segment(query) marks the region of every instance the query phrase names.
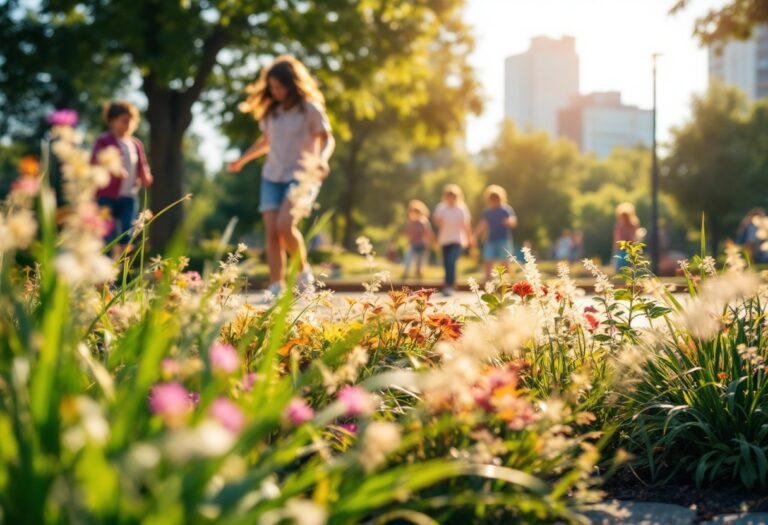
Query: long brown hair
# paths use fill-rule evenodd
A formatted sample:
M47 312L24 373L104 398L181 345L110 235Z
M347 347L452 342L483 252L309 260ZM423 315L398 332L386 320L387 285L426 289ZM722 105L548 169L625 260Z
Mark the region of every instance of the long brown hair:
M247 113L252 113L258 121L273 113L281 103L275 100L269 88L268 79L273 78L277 80L288 89L288 106L310 101L323 106L325 101L323 96L320 92L316 82L311 76L305 66L297 59L287 54L276 58L274 62L268 67L263 69L258 80L245 88L247 96L245 101L240 104L240 110Z

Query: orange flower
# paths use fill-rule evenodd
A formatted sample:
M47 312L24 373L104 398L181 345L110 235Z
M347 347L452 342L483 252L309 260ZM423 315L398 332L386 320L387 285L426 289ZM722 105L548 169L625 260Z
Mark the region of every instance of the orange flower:
M419 327L412 327L408 332L408 336L412 339L416 341L418 343L422 343L426 340L425 336L421 333L421 331Z
M30 155L26 155L21 158L18 163L18 170L21 175L34 177L39 175L40 168L40 164L36 157Z
M405 301L407 297L408 293L407 291L390 291L388 294L390 298L392 307L393 310L397 310Z
M278 352L282 356L287 356L291 353L289 352L296 346L309 344L309 339L305 337L300 337L298 338L290 339L282 346Z
M720 381L724 381L728 378L728 374L725 372L721 372L717 374L717 376Z
M457 339L461 336L462 326L460 322L446 314L435 314L428 317L426 323L433 330L441 332L442 335L450 339Z

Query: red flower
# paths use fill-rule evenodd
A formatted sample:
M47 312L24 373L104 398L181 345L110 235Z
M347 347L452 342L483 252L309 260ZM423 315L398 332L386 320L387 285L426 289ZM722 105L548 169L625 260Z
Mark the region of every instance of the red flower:
M599 326L600 322L599 321L593 314L589 313L585 313L584 316L585 319L589 325L589 328L592 332L596 331Z
M534 289L532 285L527 281L519 281L512 286L512 292L524 299L529 296L534 295Z

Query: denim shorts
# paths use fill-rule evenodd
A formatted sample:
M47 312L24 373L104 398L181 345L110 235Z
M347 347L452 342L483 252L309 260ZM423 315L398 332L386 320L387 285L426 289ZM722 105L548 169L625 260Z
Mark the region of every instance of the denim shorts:
M260 199L259 212L277 211L281 208L282 204L286 199L290 188L299 182L295 180L287 182L274 182L262 177L260 188Z
M503 240L491 241L486 241L483 247L482 253L483 255L483 259L487 261L496 261L507 260L513 252L513 247L512 242L508 239L501 239Z
M282 206L283 202L287 199L290 188L299 184L295 179L287 182L274 182L261 177L260 198L259 212L278 211ZM319 186L314 194L313 199L316 199L319 192Z

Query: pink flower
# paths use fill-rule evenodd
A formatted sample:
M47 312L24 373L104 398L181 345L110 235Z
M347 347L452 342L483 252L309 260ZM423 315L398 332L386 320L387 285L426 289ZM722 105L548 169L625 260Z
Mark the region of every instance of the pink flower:
M177 382L169 382L154 385L151 390L149 401L149 406L152 413L160 416L169 424L175 424L180 423L184 416L190 412L193 406L189 397L189 393L182 385Z
M374 399L372 395L366 391L358 387L350 386L346 386L338 392L338 400L344 408L347 416L353 417L370 414L374 409Z
M240 365L240 359L235 348L228 344L216 343L211 347L209 354L211 364L214 370L220 371L226 373L231 373L238 369Z
M239 433L245 423L245 417L240 407L233 402L226 398L220 397L213 401L209 409L209 415L220 423L224 427L234 433Z
M289 420L293 426L297 426L307 421L311 420L314 416L314 410L308 405L304 399L299 398L295 398L290 401L285 410L284 413L285 418Z
M253 373L247 373L244 377L241 382L241 387L244 392L250 392L255 384L258 378L257 374L252 372Z
M200 274L196 271L188 271L183 274L187 281L188 286L192 289L199 288L202 283L202 279Z
M55 111L47 118L48 123L53 126L65 126L74 127L78 121L78 114L75 110L63 108Z
M93 202L85 202L77 206L77 215L82 224L99 236L104 236L110 232L115 225L108 218L108 210L106 213Z
M28 197L34 197L39 192L40 186L40 180L38 177L25 175L16 179L11 185L11 190Z
M160 367L162 376L169 378L174 376L180 373L181 369L180 364L175 360L170 358L166 358L161 361Z

